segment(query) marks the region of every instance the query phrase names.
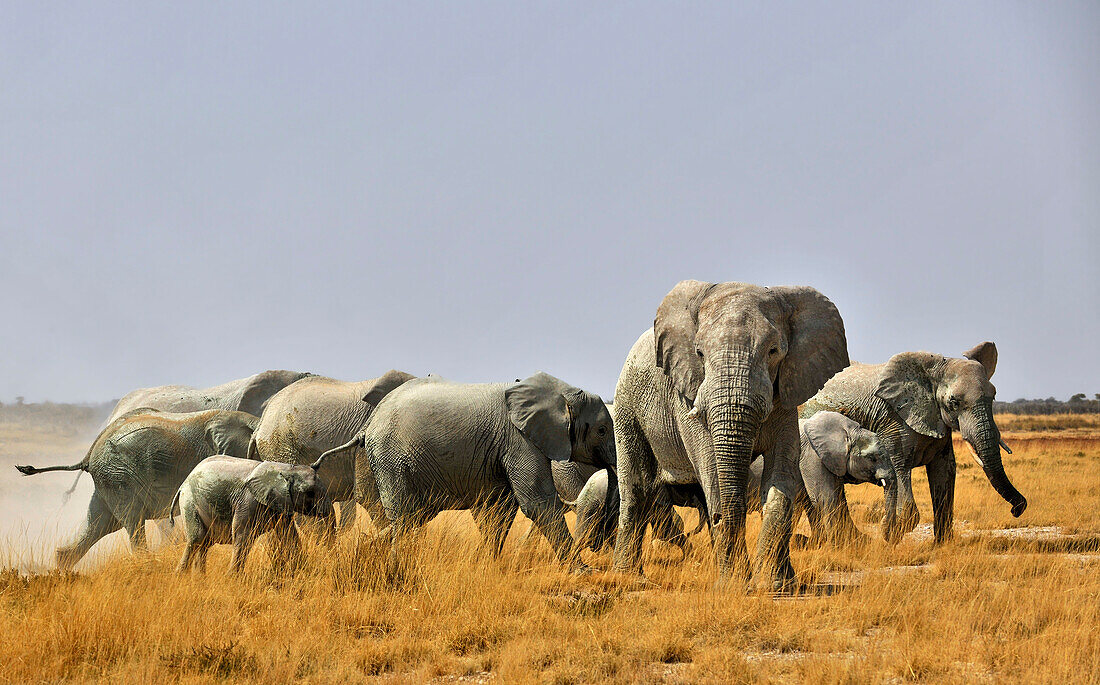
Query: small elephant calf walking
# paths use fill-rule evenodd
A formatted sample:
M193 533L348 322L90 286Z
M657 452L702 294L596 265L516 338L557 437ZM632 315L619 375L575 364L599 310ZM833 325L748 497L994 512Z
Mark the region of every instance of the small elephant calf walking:
M240 572L256 538L267 531L273 534L273 565L281 561L296 564L301 545L292 519L295 513L331 519L333 508L331 500L313 468L276 462L262 462L216 454L200 462L178 490L172 504L169 520L173 522L177 503L185 527L186 547L178 567L179 573L187 572L194 557L199 572L204 571L207 552L212 544L234 544L231 571Z

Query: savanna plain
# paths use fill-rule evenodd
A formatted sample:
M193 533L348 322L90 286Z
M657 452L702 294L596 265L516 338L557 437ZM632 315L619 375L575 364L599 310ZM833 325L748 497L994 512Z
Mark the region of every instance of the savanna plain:
M686 557L659 542L646 544L646 579L609 573L610 555L583 553L596 573L574 576L553 561L547 543L519 544L530 523L520 516L498 561L480 556L474 523L466 512L450 512L433 522L401 574L387 576L383 553L355 532L343 532L331 548L307 536L305 564L292 576L272 572L261 540L240 577L228 574L228 547L214 547L206 576L174 574L181 543L163 538L151 553L133 557L117 532L68 575L50 571L53 548L76 530L92 487L86 474L69 503L62 503L73 473L21 479L13 463L68 463L80 459L95 434L97 418L59 406L51 411L0 414L0 682L95 681L416 682L584 683L589 682L1100 682L1100 416L997 416L1013 455L1005 455L1006 469L1031 505L1017 520L958 442L955 537L948 545L932 547L931 506L922 470L914 474L922 525L896 546L887 546L878 535L882 491L870 485L848 487L854 519L871 541L838 549L796 549L792 555L805 591L786 597L749 594L737 588L716 590L710 542L705 533L693 537ZM760 515L749 515L750 549ZM681 509L688 526L696 522L694 510ZM360 533L373 530L361 511ZM805 519L795 531L808 535Z

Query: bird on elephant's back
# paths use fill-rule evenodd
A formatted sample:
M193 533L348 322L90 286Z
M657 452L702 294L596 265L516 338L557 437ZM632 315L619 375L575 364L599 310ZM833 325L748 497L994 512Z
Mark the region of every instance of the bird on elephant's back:
M25 476L51 471L88 471L96 484L82 528L73 543L57 549L58 566L66 570L76 564L99 539L121 528L125 528L135 549L146 548L144 521L166 517L173 496L194 466L207 457L217 453L246 458L250 441L258 421L257 417L244 412L216 410L184 413L133 410L112 422L98 435L82 461L72 465L44 467L16 466Z
M816 392L826 380L849 363L843 321L834 304L812 287L761 287L748 284L681 281L665 296L656 312L653 328L643 333L629 353L615 391L615 420L622 502L615 556L615 568L640 570L642 534L649 521L651 508L662 487L701 489L711 523L721 578L750 575L745 538L746 489L750 462L755 454L764 454L766 476L764 518L752 572L760 586L779 589L791 587L797 581L788 556L793 502L800 488L797 407Z
M842 413L878 435L891 455L897 485L887 489L883 536L894 542L920 522L912 491L911 470L921 466L926 467L933 506L935 540L940 543L951 536L954 505L955 459L952 436L957 430L993 488L1011 505L1013 516L1021 516L1028 502L1009 480L1000 453L1002 448L1011 455L994 420L992 407L996 391L990 380L996 369L998 354L995 343L984 341L957 358L926 352L903 352L878 365L855 364L833 377L802 409L803 418L825 410Z

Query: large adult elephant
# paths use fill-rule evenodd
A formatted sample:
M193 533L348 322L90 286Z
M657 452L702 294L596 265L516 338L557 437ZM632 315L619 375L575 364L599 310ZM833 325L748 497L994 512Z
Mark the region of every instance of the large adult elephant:
M347 382L321 376L309 376L283 389L271 397L255 431L249 453L250 458L304 465L312 464L325 452L346 444L362 431L373 410L390 391L416 377L401 371L391 370L379 377L358 382ZM345 453L326 458L319 475L330 497L341 503L341 526L349 526L354 520L355 452L350 450ZM376 525L382 526L385 517L377 503L367 508Z
M759 587L789 589L796 580L789 556L793 504L800 490L797 407L822 387L826 380L849 363L843 321L832 301L810 287L764 287L734 282L718 284L689 280L676 284L658 307L653 328L642 334L627 357L616 388L615 422L621 504L615 568L641 571L642 534L662 485L676 491L701 489L711 521L721 579L750 575L745 535L746 483L753 455L764 454L764 492L763 521L751 574Z
M95 487L81 531L72 543L57 550L57 565L63 569L71 569L98 540L120 528L125 528L134 548L146 548L144 521L166 517L174 495L193 468L204 459L216 453L245 458L252 434L258 421L255 416L243 412L218 410L184 413L135 410L129 412L112 422L99 434L82 461L72 465L42 467L16 466L25 476L50 471L86 471L92 476Z
M301 379L311 375L307 373L283 370L269 370L254 375L207 388L198 388L180 385L168 385L134 390L119 400L107 421L108 424L128 412L140 408L150 408L162 411L180 413L210 410L241 411L260 417L269 399L280 390Z
M552 478L551 463L572 461L614 469L614 434L610 416L601 398L545 373L539 373L516 383L462 384L428 378L407 382L382 400L365 428L363 455L371 468L356 468L357 481L373 476L392 531L391 565L397 561L402 540L442 510L470 509L491 553L497 555L519 509L548 540L560 559L569 558L573 543ZM357 483L357 495L364 493L364 483Z
M833 377L801 410L805 418L824 410L842 413L875 433L891 452L898 486L888 488L883 530L886 540L895 541L918 525L919 515L912 495L911 470L922 465L926 468L933 507L935 540L940 543L951 535L956 464L951 435L956 430L973 449L974 457L995 490L1012 506L1012 516L1021 516L1028 504L1006 475L999 451L1004 444L993 417L992 405L996 390L989 380L997 365L997 349L993 342L983 342L963 354L963 358L952 358L927 352L902 352L881 365L856 364Z

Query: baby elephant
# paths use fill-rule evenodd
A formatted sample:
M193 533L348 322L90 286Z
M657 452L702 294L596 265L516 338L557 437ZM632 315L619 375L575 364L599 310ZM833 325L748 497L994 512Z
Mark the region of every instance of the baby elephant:
M822 411L805 420L799 420L801 450L799 468L804 488L795 505L805 509L812 529L811 546L827 541L837 542L865 538L852 521L845 496L844 484L873 483L886 488L895 478L888 451L875 433L863 428L853 420L836 412ZM759 508L759 493L763 459L758 459L750 466L749 497L751 507Z
M186 547L178 567L180 573L188 570L194 556L200 572L204 570L207 552L212 544L234 544L231 571L240 572L256 537L269 531L273 533L273 566L283 562L297 563L300 545L292 514L298 513L332 520L333 504L314 468L277 462L262 462L223 455L214 455L198 463L177 492L170 510L174 514L177 503L185 527ZM170 524L175 520L170 513Z
M599 553L605 546L614 544L617 531L619 498L617 481L609 478L607 469L601 469L592 474L573 501L564 501L565 505L575 511L577 517L575 539L581 545ZM683 520L673 508L672 503L664 490L658 492L657 500L654 504L655 512L652 516L654 538L675 546L685 555L688 537L701 531L708 519L705 508L696 500L691 501L699 511L699 525L690 533L685 533ZM607 497L610 488L612 497ZM611 511L607 511L610 502Z

